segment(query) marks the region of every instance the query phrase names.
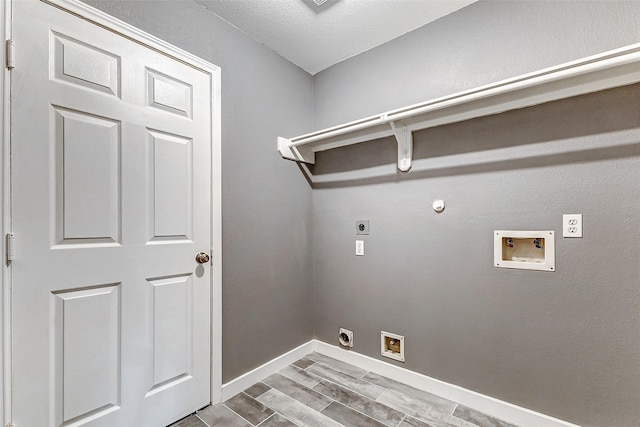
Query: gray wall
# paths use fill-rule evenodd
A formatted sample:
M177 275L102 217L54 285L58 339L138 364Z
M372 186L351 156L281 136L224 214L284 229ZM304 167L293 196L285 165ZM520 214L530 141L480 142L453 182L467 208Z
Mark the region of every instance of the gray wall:
M314 76L314 112L315 128L319 129L482 85L619 47L640 41L640 1L540 1L522 0L512 1L482 0L452 14L369 51L342 62L319 73Z
M640 85L635 85L415 133L415 166L407 175L394 172L396 155L393 139L385 139L317 154L311 177L317 183L313 192L315 337L335 345L340 326L354 330L355 351L380 359L380 330L406 335L406 368L491 396L585 426L636 426L640 417L640 285L640 258L637 251L640 238ZM316 75L314 86L316 128L332 125L640 41L640 2L480 2L380 47L339 64ZM556 273L493 268L492 232L496 229L556 230ZM562 239L561 222L564 213L583 213L584 239ZM354 256L355 225L357 218L371 220L371 235L365 237L365 257ZM448 205L441 215L430 209L434 199L444 199Z
M117 1L89 0L89 4L194 54L222 68L223 236L223 381L228 381L310 339L312 331L311 189L294 162L282 162L274 146L277 135L297 135L311 130L312 116L312 78L308 74L191 1Z

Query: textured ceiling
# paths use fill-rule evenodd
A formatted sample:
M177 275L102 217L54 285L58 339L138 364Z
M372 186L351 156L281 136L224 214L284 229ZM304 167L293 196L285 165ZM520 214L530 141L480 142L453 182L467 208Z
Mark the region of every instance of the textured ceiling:
M330 0L318 7L313 0L194 0L223 19L310 73L314 74L334 64L393 39L472 3L478 0Z

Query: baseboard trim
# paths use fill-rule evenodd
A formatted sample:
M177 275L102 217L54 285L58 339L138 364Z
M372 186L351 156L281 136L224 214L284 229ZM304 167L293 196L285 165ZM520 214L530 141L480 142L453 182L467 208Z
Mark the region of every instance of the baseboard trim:
M226 400L247 388L273 374L306 355L314 351L314 339L297 347L234 379L222 385L222 401Z
M412 386L418 389L429 392L522 427L580 427L580 426L485 395L454 385L427 376L353 351L348 350L313 339L223 385L222 390L222 401L226 400L254 384L273 374L297 360L314 351L357 366L380 375L388 377Z
M577 425L530 410L510 403L432 378L380 360L316 340L312 340L314 351L357 366L380 375L385 376L456 402L503 420L524 427L580 427Z

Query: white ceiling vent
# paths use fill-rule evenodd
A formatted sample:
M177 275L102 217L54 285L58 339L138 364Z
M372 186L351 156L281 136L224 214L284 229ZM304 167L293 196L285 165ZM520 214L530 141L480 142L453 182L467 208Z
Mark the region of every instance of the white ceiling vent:
M320 6L329 0L313 0L313 2L318 6Z

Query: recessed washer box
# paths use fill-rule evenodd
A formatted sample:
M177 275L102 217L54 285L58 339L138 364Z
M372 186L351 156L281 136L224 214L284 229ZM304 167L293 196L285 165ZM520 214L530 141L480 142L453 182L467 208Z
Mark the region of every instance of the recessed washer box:
M381 331L381 354L382 356L397 360L401 362L405 362L405 344L404 346L405 337L397 334Z
M524 269L546 271L555 271L555 235L554 231L531 231L509 230L494 230L494 266L500 268L505 268Z

